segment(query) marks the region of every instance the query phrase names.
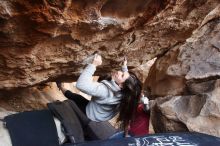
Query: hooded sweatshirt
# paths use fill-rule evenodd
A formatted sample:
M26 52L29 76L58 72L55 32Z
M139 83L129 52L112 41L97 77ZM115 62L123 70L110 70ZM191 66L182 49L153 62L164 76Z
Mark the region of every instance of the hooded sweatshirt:
M94 73L96 70L96 66L92 64L88 64L86 68L84 69L79 78L77 81L76 86L79 90L87 94L92 96L91 100L86 107L86 113L87 117L93 121L99 122L104 121L110 120L112 118L117 114L118 110L117 108L120 102L121 98L121 96L119 92L120 91L120 87L116 84L114 80L109 81L105 80L101 82L97 82L93 81L93 77ZM128 71L127 66L123 66L121 71Z

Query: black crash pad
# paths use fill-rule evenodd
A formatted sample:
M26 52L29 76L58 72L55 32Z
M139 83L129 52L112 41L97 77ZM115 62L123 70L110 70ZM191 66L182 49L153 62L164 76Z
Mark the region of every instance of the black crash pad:
M96 141L86 142L88 143L71 144L67 144L63 146L220 146L220 138L214 136L206 135L208 134L194 133L162 133L160 134L152 134L141 137L132 137L126 138L112 139Z
M6 122L6 126L9 132L13 146L59 146L58 136L57 133L55 123L53 119L53 117L49 110L41 110L37 111L29 111L15 114L5 117L4 121Z

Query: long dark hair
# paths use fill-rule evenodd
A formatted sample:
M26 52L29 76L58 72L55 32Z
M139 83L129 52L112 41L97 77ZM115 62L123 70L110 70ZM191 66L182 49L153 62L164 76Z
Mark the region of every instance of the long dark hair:
M119 116L117 120L120 124L121 128L125 131L128 126L130 121L132 121L135 117L135 115L137 108L140 96L141 96L142 87L142 83L141 82L134 73L130 72L129 71L130 76L123 84L121 91L122 97L121 101L119 105Z

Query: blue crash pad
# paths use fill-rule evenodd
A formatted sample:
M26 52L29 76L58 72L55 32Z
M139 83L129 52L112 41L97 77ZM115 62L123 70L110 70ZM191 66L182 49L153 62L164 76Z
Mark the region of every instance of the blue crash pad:
M194 133L170 133L152 134L141 137L131 137L127 138L111 139L106 140L94 141L83 143L75 144L67 144L63 146L220 146L220 138L213 136L208 135L206 134L196 133L192 132Z

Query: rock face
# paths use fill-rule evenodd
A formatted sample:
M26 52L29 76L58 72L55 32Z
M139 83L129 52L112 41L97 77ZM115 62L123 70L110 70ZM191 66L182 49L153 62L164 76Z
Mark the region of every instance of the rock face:
M46 104L50 102L57 101L57 100L62 101L67 99L62 92L58 88L55 82L48 82L50 83L43 84L33 87L20 89L18 90L14 90L10 92L0 92L0 109L2 108L6 110L7 111L13 111L20 112L25 111L36 110L47 108ZM89 100L92 98L76 89L75 84L76 83L64 83L64 88L73 92L81 95ZM98 80L95 77L94 80Z
M161 97L156 99L156 102L152 112L153 122L155 128L157 132L174 131L194 131L208 133L213 135L220 136L220 96L219 92L220 88L220 81L219 83L220 74L220 4L216 8L207 15L201 24L191 37L187 39L183 45L178 45L174 47L163 56L159 58L151 69L148 78L145 83L145 88L150 89L152 98ZM162 119L157 115L161 115Z
M46 104L50 102L58 100L62 101L66 99L66 97L61 93L63 92L59 91L55 83L48 83L46 84L37 86L29 88L20 89L11 91L12 92L0 92L0 107L8 111L14 111L18 112L34 110L37 109L37 110L46 108Z
M173 96L162 98L162 97L157 99L155 104L152 110L152 121L154 128L155 132L162 132L179 131L183 132L184 131L194 131L198 132L212 134L210 135L220 136L220 102L219 98L220 88L220 79L215 81L203 82L202 85L197 84L197 87L203 88L207 88L207 84L213 86L205 93L200 90L200 94L193 95L177 96Z
M150 0L146 1L142 0L135 1L97 0L90 1L86 0L77 1L75 0L66 0L62 1L52 0L32 0L28 1L22 0L13 0L3 1L0 1L0 64L1 68L0 75L0 89L11 89L21 87L33 86L40 83L59 79L63 80L68 79L74 80L79 74L83 66L82 62L87 56L95 51L99 51L103 56L103 66L98 70L97 74L101 74L120 67L118 65L122 60L124 55L128 56L129 64L129 68L134 68L144 64L149 60L159 55L161 55L172 47L184 41L190 36L193 30L197 28L204 18L217 4L219 0L210 0L206 1L202 0L195 1L185 0L156 0L154 1Z
M134 57L134 61L129 63L131 68L137 65L140 65L142 60L147 60L146 55L140 53L139 49L144 49L137 46L134 49L131 45L139 36L134 35L135 27L142 26L142 21L146 22L162 10L169 3L160 0L147 2L142 0L136 2L128 1L126 6L122 1L115 1L95 0L91 1L85 0L80 1L72 0L59 1L55 0L41 0L37 1L33 0L28 1L22 0L11 0L7 1L0 1L0 47L1 51L0 56L0 65L2 69L0 72L0 89L8 89L31 86L60 78L65 79L70 78L73 80L78 76L80 71L83 67L82 63L84 59L95 51L99 51L103 55L104 59L103 68L98 73L106 72L119 67L118 63L122 61L124 55L128 51L128 57L131 61L131 52ZM120 10L117 14L112 12L113 9ZM141 54L141 59L137 58ZM148 15L147 11L151 12Z
M97 69L97 75L104 74L114 69L119 69L122 60L125 54L128 59L128 67L139 74L142 79L147 75L141 75L142 69L148 61L156 57L158 58L153 66L145 83L145 89L150 91L151 98L155 99L155 104L152 110L152 120L156 132L177 131L198 131L220 136L219 127L219 84L220 70L220 33L220 22L219 18L220 12L219 0L103 0L13 0L0 0L0 91L1 98L0 103L1 107L10 110L21 111L24 106L27 110L45 107L45 102L52 101L49 90L44 89L43 93L33 89L38 88L47 82L61 80L73 81L77 78L84 66L83 60L95 51L98 51L103 57L103 65ZM39 102L28 107L29 100L35 100L32 97L33 93L41 97ZM6 90L13 95L7 96ZM19 106L15 103L23 103L26 105L19 104Z

